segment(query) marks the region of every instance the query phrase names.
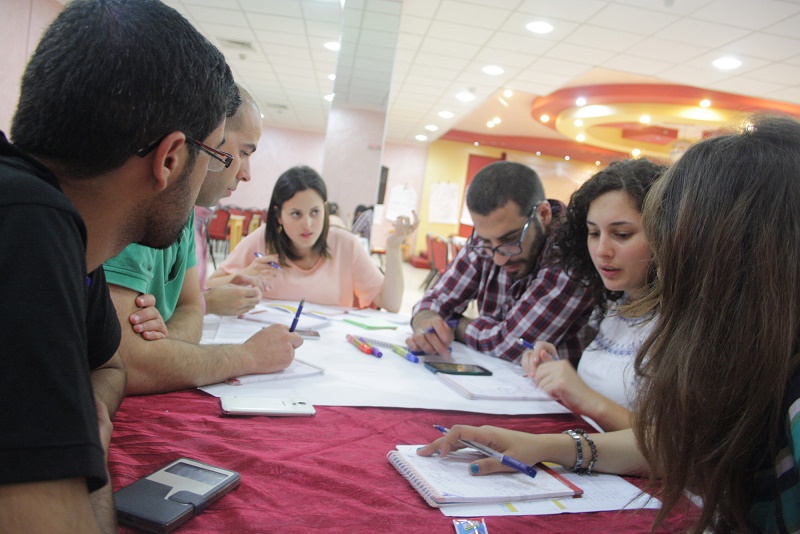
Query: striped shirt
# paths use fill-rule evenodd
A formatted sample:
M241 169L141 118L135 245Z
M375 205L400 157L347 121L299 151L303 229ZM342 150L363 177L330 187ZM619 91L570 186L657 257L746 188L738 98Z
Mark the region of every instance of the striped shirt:
M525 348L517 341L522 338L530 342L540 340L552 342L557 348L561 357L578 361L582 350L578 333L591 315L593 299L580 283L573 281L558 267L534 267L528 275L519 279L511 278L502 267L498 266L490 259L482 258L465 246L415 308L415 312L429 309L447 319L462 314L472 300L476 299L479 315L465 330L465 343L477 351L511 361L518 360ZM541 263L548 247L544 246L537 263Z
M800 532L800 371L794 375L786 391L784 406L786 415L781 431L778 436L778 454L755 474L755 503L750 511L750 519L760 532L773 533L793 533Z

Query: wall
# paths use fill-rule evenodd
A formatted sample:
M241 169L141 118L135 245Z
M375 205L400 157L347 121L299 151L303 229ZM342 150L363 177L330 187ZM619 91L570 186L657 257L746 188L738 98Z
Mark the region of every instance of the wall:
M2 38L2 54L0 54L0 106L0 130L8 134L15 109L18 103L20 82L25 66L44 30L64 7L53 0L0 0L0 34Z
M557 199L567 203L571 194L584 182L598 170L594 164L559 159L522 152L491 147L477 146L453 141L439 140L429 145L424 186L422 190L420 214L422 221L416 235L413 250L418 252L427 248L425 237L428 233L445 237L458 233L458 224L440 224L427 222L430 217L431 191L433 184L441 182L457 184L459 192L459 199L463 199L469 156L471 154L500 158L505 151L507 160L526 164L535 169L541 178L547 197ZM434 207L438 199L433 199Z

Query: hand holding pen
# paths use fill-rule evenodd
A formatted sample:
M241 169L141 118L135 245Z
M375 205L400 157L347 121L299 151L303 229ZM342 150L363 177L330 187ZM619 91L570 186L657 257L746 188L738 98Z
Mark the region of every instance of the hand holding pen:
M455 339L454 329L458 327L460 319L456 318L451 318L446 321L438 314L429 310L425 310L417 314L414 319L415 326L413 335L405 340L413 354L438 354L447 358L450 352L449 346Z
M474 449L489 457L494 459L505 465L514 469L533 478L537 473L535 468L510 456L497 451L485 445L474 440L470 440L458 437L458 442L463 445ZM473 475L481 473L480 464L474 463L469 466L470 471ZM451 431L440 425L432 425L441 433L446 435ZM446 456L446 453L441 455Z
M556 361L560 359L554 345L544 341L538 341L532 344L520 338L519 343L526 347L527 350L523 353L520 361L525 375L531 377L535 376L537 368L543 363L551 361Z

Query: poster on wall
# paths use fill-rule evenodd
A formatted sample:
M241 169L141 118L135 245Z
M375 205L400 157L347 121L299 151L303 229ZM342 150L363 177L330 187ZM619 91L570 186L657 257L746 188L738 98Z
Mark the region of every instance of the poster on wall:
M415 190L406 184L391 187L389 194L385 212L385 218L390 221L394 221L398 216L405 216L413 220L413 216L412 211L417 210L417 195Z
M459 192L459 186L455 184L446 182L432 183L428 209L428 219L430 223L451 224L457 224L460 203Z
M467 197L469 185L467 187L464 194L462 207L461 211L460 224L464 225L473 226L473 222L469 211L467 205Z

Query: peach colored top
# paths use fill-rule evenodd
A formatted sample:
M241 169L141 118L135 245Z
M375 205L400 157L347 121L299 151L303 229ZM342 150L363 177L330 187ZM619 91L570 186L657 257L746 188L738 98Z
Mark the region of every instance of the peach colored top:
M287 258L288 265L282 267L276 278L271 282L269 291L263 297L278 300L299 300L303 298L313 304L363 308L370 306L375 298L382 290L384 277L367 252L354 235L343 229L330 227L327 240L331 255L331 259L320 259L312 269L301 269ZM245 268L256 258L255 253L267 254L264 236L266 225L262 225L243 240L218 267L227 273L233 274Z

